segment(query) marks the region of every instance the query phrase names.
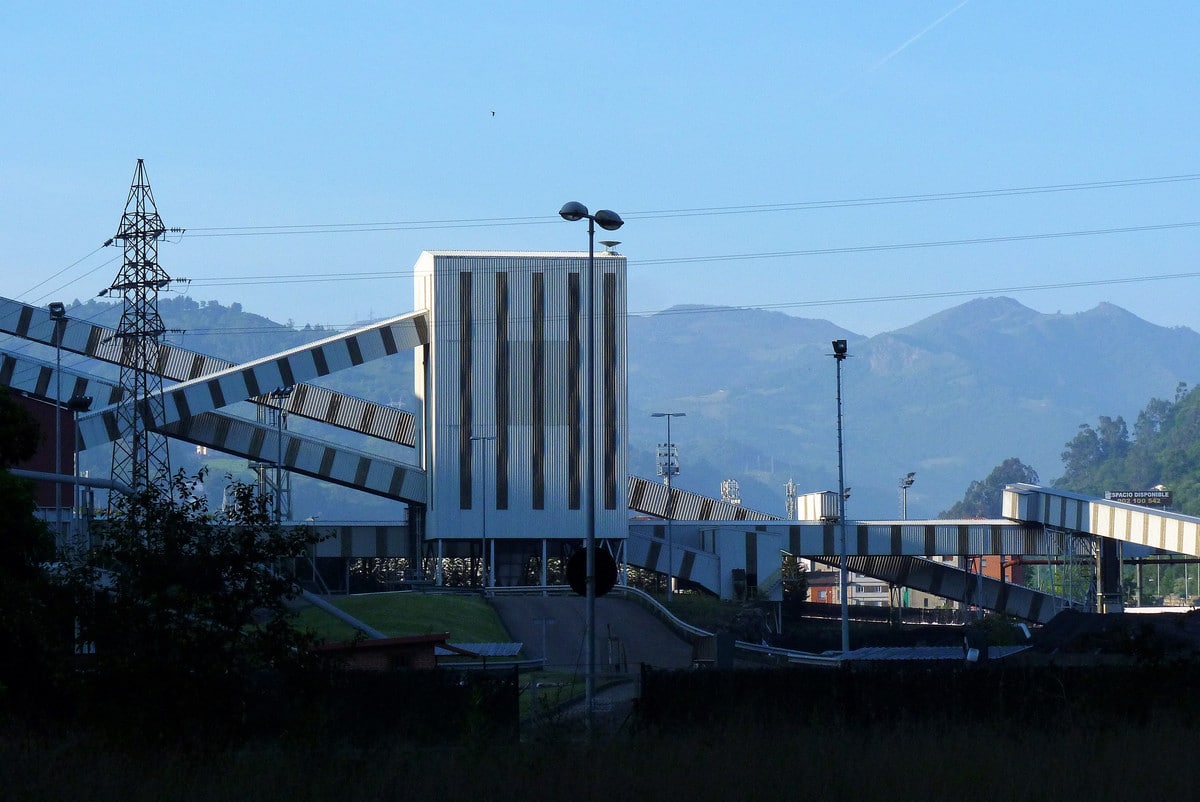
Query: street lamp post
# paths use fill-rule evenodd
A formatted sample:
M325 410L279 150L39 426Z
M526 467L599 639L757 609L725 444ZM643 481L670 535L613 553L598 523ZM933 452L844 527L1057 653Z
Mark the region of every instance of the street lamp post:
M907 521L907 492L914 482L915 476L915 472L909 472L904 477L899 478L899 486L901 497L901 519ZM897 624L902 623L902 617L905 604L905 588L897 585L893 587L896 595L895 606L897 613Z
M480 567L481 587L486 588L494 585L494 579L489 573L492 569L492 563L487 554L487 545L488 467L486 463L487 443L496 439L494 436L471 436L469 440L473 443L478 442L482 444L482 457L481 461L483 474L481 507L482 515L481 542L481 560Z
M596 224L608 231L618 230L624 222L616 213L609 210L599 210L594 214L589 214L587 207L577 201L565 203L558 213L565 221L573 222L588 219L588 268L587 285L588 299L587 332L587 445L588 519L585 545L586 651L585 700L589 730L593 725L594 711L596 654L595 641L596 630L595 619L595 552L596 544L595 439L594 298L594 237Z
M832 340L833 354L836 366L838 475L839 529L839 553L840 559L839 592L841 604L841 642L843 654L848 653L850 648L849 635L847 587L848 582L847 569L848 558L847 553L845 510L847 492L844 483L841 364L847 357L847 340Z
M275 481L274 514L275 522L279 523L282 519L283 469L283 432L285 428L286 413L285 409L286 401L294 390L294 385L287 385L272 390L268 396L277 401L278 405L276 409L277 443L277 458L275 464Z
M907 520L907 491L914 484L915 472L908 472L905 477L900 478L899 483L899 487L901 494L901 506L902 520Z
M661 418L666 418L667 428L667 439L665 444L659 449L658 470L659 475L664 477L667 493L665 512L667 523L668 556L667 571L667 598L669 602L673 597L673 533L672 529L673 515L672 477L678 474L679 468L674 446L671 435L671 418L687 416L682 412L653 412L650 417Z
M56 538L62 539L61 469L61 416L63 407L61 397L61 357L62 337L65 320L65 305L61 302L53 302L48 305L48 310L54 325L53 338L56 354L56 385L54 402L55 410L55 475Z
M73 414L74 424L72 435L73 462L72 467L73 474L72 487L72 520L75 519L76 509L83 506L80 499L78 479L79 475L78 436L78 424L79 414L90 409L93 401L93 397L80 394L73 394L67 403L67 409ZM77 533L71 537L76 540Z

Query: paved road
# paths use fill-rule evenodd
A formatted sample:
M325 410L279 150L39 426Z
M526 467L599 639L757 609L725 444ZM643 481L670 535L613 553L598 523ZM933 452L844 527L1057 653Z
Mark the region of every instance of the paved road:
M583 647L586 618L586 600L579 596L499 595L490 599L514 639L524 643L523 652L530 660L545 657L548 669L565 670L583 670L586 658ZM638 604L624 599L603 597L596 600L597 653L596 660L598 674L615 673L618 665L627 666L630 673L636 673L642 663L661 668L686 668L692 664L692 647L660 620Z

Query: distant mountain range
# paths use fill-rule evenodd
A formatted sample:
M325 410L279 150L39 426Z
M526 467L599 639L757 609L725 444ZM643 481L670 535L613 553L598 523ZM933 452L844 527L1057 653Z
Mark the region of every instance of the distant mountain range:
M830 340L847 338L850 357L843 364L843 410L848 518L893 519L900 515L899 478L914 470L917 475L907 497L909 518L932 517L961 498L967 486L1008 457L1018 457L1048 482L1062 474L1061 451L1082 423L1094 423L1099 415L1134 417L1151 397L1173 398L1178 382L1194 383L1200 370L1200 335L1190 329L1157 327L1109 303L1079 314L1042 314L1006 297L973 300L896 331L864 338L830 323L757 310L683 307L629 320L630 424L631 471L654 476L654 445L666 437L662 420L648 417L652 411L685 411L689 416L672 424L682 468L676 486L716 495L723 479L737 479L745 505L780 514L784 512L784 483L793 478L803 492L837 488L836 380Z
M736 479L745 505L780 515L785 511L785 482L794 480L802 492L837 488L835 363L830 356L833 339L847 339L850 357L842 364L846 483L851 489L846 511L851 519L899 518L899 478L913 470L917 477L907 496L909 518L933 517L961 498L968 485L1008 457L1018 457L1050 482L1062 473L1061 452L1082 423L1094 423L1099 415L1134 417L1151 397L1173 398L1179 382L1195 383L1200 372L1200 335L1187 328L1154 326L1111 303L1079 314L1041 314L1005 297L975 299L896 331L865 338L829 322L761 310L719 307L678 307L628 320L630 468L637 475L654 477L656 445L666 439L665 423L651 412L685 412L671 424L681 466L676 486L718 497L722 480ZM165 325L188 332L171 338L195 350L241 362L321 337L327 332L273 322L231 306L172 297L159 303ZM400 355L333 377L330 385L352 394L414 409L411 357ZM71 315L116 325L116 306L91 302L72 306ZM339 515L324 509L326 520Z

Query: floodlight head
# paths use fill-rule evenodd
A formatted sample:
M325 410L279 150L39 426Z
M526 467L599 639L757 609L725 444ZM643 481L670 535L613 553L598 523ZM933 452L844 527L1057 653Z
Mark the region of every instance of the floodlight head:
M89 396L77 394L70 397L66 405L67 409L73 412L87 412L90 408L93 402L93 398Z
M597 225L606 230L610 231L614 231L623 226L623 221L618 214L610 210L598 210L593 217Z
M839 357L844 357L847 353L847 341L843 338L838 340L833 340L832 345L834 352L834 356Z
M587 207L578 202L573 201L567 203L560 209L559 214L564 220L572 222L577 221L589 216Z
M51 302L48 306L49 313L52 319L58 320L64 317L66 310L65 305L61 302Z

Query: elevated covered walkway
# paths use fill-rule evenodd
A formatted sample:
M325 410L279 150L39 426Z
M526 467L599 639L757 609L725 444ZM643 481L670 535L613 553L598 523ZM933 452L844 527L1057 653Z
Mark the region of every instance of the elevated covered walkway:
M279 385L295 385L293 393L282 402L287 413L410 447L416 446L415 417L410 413L303 382L429 341L425 312L413 312L257 361L270 368L257 367L243 374L234 363L165 343L158 344L158 374L172 382L189 382L231 372L244 376L246 386L261 391L250 395L219 395L222 402L232 403L243 400L275 407L281 402L264 395ZM0 297L0 332L109 364L121 365L121 338L115 329L67 316L60 322L61 334L56 337L54 324L47 309ZM82 392L77 377L61 382L66 395L91 394L102 408L120 402L119 387L105 395ZM57 385L52 368L39 374L45 382L41 395L52 393ZM204 408L218 409L223 403Z
M1054 529L1077 532L1108 539L1200 558L1200 518L1144 506L1109 500L1032 484L1015 484L1007 487L1003 497L1003 513L1007 518Z
M734 570L740 571L760 599L782 600L782 556L783 552L829 565L840 565L840 528L835 522L796 522L673 488L668 499L665 484L630 476L630 507L637 512L665 517L669 508L671 521L631 521L625 555L629 564L694 582L726 599L736 597ZM849 570L894 585L907 587L1036 622L1046 622L1061 608L1063 601L1050 594L986 577L925 557L988 554L1042 554L1065 545L1061 537L1051 544L1044 527L1036 523L1002 520L846 522L846 549ZM678 511L704 511L719 517L708 520L683 520ZM1067 548L1079 548L1071 540L1066 541Z
M419 465L369 454L307 436L300 435L255 421L211 410L156 429L164 434L181 441L216 449L251 461L272 463L281 457L285 470L386 498L411 503L424 503L426 498L425 472ZM53 366L0 348L0 382L35 397L52 399L56 385ZM62 385L75 393L103 399L119 396L120 388L110 381L63 370Z

